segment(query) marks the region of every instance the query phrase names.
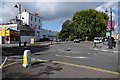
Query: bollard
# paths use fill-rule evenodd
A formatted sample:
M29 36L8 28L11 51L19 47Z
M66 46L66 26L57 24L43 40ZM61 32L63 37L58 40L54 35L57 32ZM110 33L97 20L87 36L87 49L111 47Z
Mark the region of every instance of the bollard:
M96 42L94 42L94 47L96 47Z
M24 47L26 47L27 42L24 42Z
M21 42L19 42L19 47L21 47Z
M25 50L23 56L23 65L22 66L26 68L27 67L30 65L31 65L31 51L29 50Z

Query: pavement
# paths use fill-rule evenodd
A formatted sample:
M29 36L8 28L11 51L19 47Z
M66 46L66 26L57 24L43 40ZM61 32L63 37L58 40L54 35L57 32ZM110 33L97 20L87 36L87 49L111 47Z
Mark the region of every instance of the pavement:
M43 46L41 45L47 45L59 43L61 42L51 42L53 43L49 42L37 42L32 44L28 43L25 45L28 46L39 45ZM4 44L0 45L2 47L19 47L19 43L14 43L16 44ZM24 44L22 42L21 46L24 47Z
M86 68L83 68L79 66L74 67L76 66L73 65L68 63L64 63L60 62L62 63L55 61L38 61L34 62L31 64L32 65L26 68L22 67L22 63L18 63L10 65L5 65L3 69L2 70L2 76L3 80L7 78L14 78L12 79L16 78L18 80L22 78L84 78L84 79L89 78L97 78L94 80L104 80L104 78L112 78L113 80L117 80L118 76L117 74L109 74L106 72L99 71L95 70L91 70ZM93 73L95 74L90 74ZM23 80L25 79L21 79Z
M104 43L100 43L96 45L96 48L94 45L89 48L94 50L106 52L118 53L119 48L118 50L119 45L120 46L117 42L116 47L113 47L113 49L109 49L108 45L107 44L107 43L102 44Z

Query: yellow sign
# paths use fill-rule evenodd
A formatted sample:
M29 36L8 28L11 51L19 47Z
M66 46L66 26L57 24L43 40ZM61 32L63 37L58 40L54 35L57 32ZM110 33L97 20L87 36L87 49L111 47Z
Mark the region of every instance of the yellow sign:
M5 29L5 26L2 26L2 31L6 30Z
M10 36L10 30L6 30L5 32L5 36Z
M3 30L1 31L0 32L0 36L10 36L10 30Z
M2 36L5 36L5 30L2 30Z

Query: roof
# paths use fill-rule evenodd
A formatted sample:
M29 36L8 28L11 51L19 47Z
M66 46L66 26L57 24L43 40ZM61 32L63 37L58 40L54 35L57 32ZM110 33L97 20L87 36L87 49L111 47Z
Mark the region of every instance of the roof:
M35 14L28 12L30 14L36 16ZM37 16L38 17L43 19L43 17Z

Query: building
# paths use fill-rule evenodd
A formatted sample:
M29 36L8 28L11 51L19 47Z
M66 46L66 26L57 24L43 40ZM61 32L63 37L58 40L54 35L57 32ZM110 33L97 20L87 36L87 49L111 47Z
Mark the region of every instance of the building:
M16 18L15 19L11 19L9 23L3 24L0 25L0 29L1 35L0 33L1 36L0 37L1 39L0 40L3 40L1 41L0 42L3 43L12 43L25 42L25 41L30 42L30 41L26 39L29 39L34 38L35 32L34 30L27 25L24 25L22 21ZM8 31L8 35L6 35L6 31ZM4 31L3 29L4 27Z
M32 41L34 38L34 41L39 41L40 39L45 37L46 38L55 38L55 37L57 33L58 32L54 31L42 29L42 17L39 16L38 13L33 14L28 12L26 9L23 9L22 13L18 15L19 16L14 19L12 19L11 18L10 23L2 24L0 25L0 29L1 35L0 42L5 43L11 43L26 42L30 43L32 38ZM8 31L6 30L9 30L10 34L6 36L7 35L2 35L2 32ZM4 25L5 29L5 30L2 29ZM11 34L14 33L13 35Z
M42 17L38 16L38 13L33 13L35 14L30 13L25 9L23 9L21 15L20 13L19 17L23 22L23 24L28 25L29 25L29 27L35 30L35 41L38 41L40 38L40 32L42 28ZM21 16L21 17L20 18L20 16Z

